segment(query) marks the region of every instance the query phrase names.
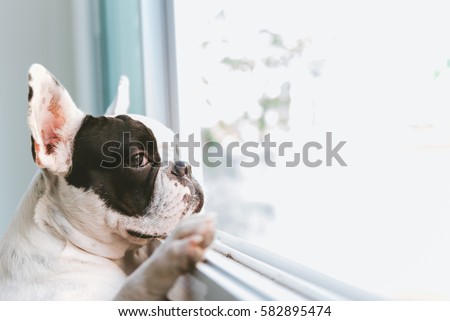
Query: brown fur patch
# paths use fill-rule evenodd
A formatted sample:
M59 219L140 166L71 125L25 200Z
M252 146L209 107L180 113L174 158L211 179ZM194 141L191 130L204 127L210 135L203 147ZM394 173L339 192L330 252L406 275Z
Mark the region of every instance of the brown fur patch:
M48 111L52 113L56 118L63 117L63 116L60 112L61 110L58 97L54 96L52 96L48 109Z
M59 103L59 98L57 95L53 95L48 106L48 110L53 116L51 127L48 128L46 133L43 129L41 133L45 146L45 150L46 154L52 153L56 145L60 139L56 134L56 130L60 129L65 123L65 118L62 112L62 109Z
M66 120L62 111L61 105L59 103L59 97L57 97L53 96L48 107L48 111L51 112L54 118L53 121L53 128L58 129L62 127L66 121Z
M34 143L34 149L36 153L39 153L40 149L39 143L38 145L35 140Z
M39 155L36 154L36 156L35 161L37 165L42 167L42 164L40 160Z
M38 166L42 167L42 165L41 161L39 157L40 147L40 145L33 140L35 139L32 139L33 145L32 150L33 158L35 162Z
M45 151L47 155L48 155L53 152L54 148L54 145L50 144L48 144L44 147L46 148Z

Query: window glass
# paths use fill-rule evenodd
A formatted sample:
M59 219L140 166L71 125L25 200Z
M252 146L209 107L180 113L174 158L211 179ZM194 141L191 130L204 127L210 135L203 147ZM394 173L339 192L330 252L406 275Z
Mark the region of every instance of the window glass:
M447 253L450 245L450 45L450 23L444 3L429 1L409 2L305 1L197 1L175 1L175 23L181 128L201 128L203 144L210 141L209 152L203 155L203 172L207 195L206 210L218 213L219 227L223 230L355 286L389 298L450 299L450 260ZM220 150L219 143L223 151L223 157L209 157Z

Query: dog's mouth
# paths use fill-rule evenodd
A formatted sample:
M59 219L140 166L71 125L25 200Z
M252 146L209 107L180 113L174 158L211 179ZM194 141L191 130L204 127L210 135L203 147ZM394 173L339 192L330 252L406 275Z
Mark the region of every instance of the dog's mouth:
M156 234L156 233L152 235L144 234L140 232L132 230L127 230L127 233L131 236L143 239L161 238L165 237L166 236Z

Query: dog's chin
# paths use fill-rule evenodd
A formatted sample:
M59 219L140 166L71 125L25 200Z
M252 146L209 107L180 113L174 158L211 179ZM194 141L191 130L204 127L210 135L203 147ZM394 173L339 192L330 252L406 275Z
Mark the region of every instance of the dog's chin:
M124 237L131 244L142 246L147 244L153 240L158 239L163 239L168 236L166 235L168 234L162 234L158 235L152 234L147 234L140 232L142 231L133 230L129 229L131 230L126 230Z
M152 219L149 223L148 218L154 216L150 214L148 216L140 217L139 219L129 226L126 225L121 228L122 232L122 236L126 238L130 243L138 245L144 245L155 239L163 239L167 237L183 219L192 215L198 214L203 206L203 199L196 195L194 195L190 203L182 213L173 214L169 217L164 215L158 215L158 218Z
M128 229L130 230L127 230L128 235L135 238L146 240L147 239L151 239L164 238L168 235L165 233L160 234L156 233L152 234L147 234L134 230Z
M142 246L147 244L153 240L158 239L165 239L169 233L161 233L145 234L145 232L130 229L126 231L126 233L125 238L132 244L138 245Z

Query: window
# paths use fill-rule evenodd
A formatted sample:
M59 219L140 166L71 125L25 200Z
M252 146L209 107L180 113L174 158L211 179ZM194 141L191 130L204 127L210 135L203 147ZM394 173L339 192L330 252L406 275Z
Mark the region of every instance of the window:
M277 166L270 167L263 160L267 155L261 147L251 149L261 159L257 166L245 168L239 163L252 161L237 148L213 160L223 161L220 167L204 167L204 182L208 191L207 210L217 212L221 229L347 283L384 297L400 299L408 298L433 299L450 298L449 260L445 254L450 243L449 222L450 196L450 93L450 59L449 24L443 5L433 2L409 4L407 10L401 4L384 1L370 4L351 1L175 1L173 5L177 72L177 96L179 107L179 126L183 133L200 127L203 142L212 141L220 143L224 149L232 143L261 142L268 133L278 147L284 142L292 142L294 146L282 155L275 147L269 157ZM319 167L308 166L303 159L296 167L285 165L309 142L319 143L323 148L309 148L308 161L323 160ZM326 163L326 153L343 141L339 154L346 166L333 158L329 167ZM327 149L327 132L331 133L331 140ZM234 165L229 167L225 164L228 159Z

